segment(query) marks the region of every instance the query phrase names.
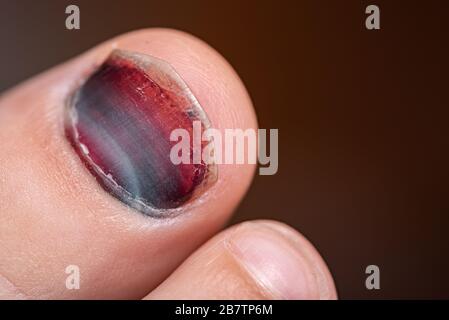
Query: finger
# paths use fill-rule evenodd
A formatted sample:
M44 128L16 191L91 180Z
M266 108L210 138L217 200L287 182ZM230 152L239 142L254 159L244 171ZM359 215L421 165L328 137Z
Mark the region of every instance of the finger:
M0 294L7 295L16 292L30 298L141 298L158 284L191 252L219 229L229 217L249 186L255 165L216 165L218 177L214 178L212 169L203 164L174 167L168 162L168 134L173 127L188 127L189 120L200 119L203 131L207 123L220 130L227 128L255 129L257 125L252 106L245 89L235 72L221 56L202 41L179 31L160 29L147 29L119 36L62 65L32 79L2 95L0 102L0 221L0 274L7 284ZM68 291L66 267L72 265L80 268L80 288Z
M293 229L281 223L272 221L256 221L244 223L226 230L207 242L191 256L166 280L145 298L150 299L335 299L337 295L333 281L329 271L319 254L308 241Z

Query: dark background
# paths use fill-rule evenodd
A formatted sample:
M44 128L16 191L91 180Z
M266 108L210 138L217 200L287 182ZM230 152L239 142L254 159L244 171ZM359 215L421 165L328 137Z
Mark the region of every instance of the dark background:
M257 218L272 218L287 222L305 234L319 249L333 273L341 298L449 298L449 218L449 152L448 72L449 8L448 1L255 1L23 1L2 0L0 14L0 92L117 34L143 27L171 27L189 32L205 40L225 56L238 72L249 90L262 128L280 128L280 161L278 174L273 176L257 176L248 195L241 205L233 222ZM65 30L65 7L70 4L78 4L81 11L81 31ZM379 5L381 12L381 31L368 31L365 27L365 7L370 4ZM365 267L370 264L379 265L381 273L381 289L369 291L365 288Z

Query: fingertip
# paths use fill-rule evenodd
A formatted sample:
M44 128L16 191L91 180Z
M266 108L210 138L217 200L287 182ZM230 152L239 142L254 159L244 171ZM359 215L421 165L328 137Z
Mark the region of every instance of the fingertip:
M313 245L303 236L293 228L281 222L270 220L256 220L243 223L237 227L231 239L238 258L254 277L264 287L273 292L275 296L288 299L336 299L337 295L332 277L328 268L320 255Z

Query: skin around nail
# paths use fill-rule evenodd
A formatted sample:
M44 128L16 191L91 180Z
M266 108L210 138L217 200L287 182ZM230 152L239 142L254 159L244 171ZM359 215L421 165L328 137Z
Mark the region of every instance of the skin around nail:
M155 217L164 217L172 214L181 206L203 193L217 178L215 165L203 162L186 164L173 164L170 158L170 150L177 141L170 141L170 132L181 127L192 134L194 121L200 121L202 132L210 127L209 119L191 91L174 69L166 62L151 56L115 49L104 62L73 95L68 103L65 130L66 136L82 161L104 189L117 199L145 214ZM213 142L203 141L202 148ZM189 157L193 157L192 145Z

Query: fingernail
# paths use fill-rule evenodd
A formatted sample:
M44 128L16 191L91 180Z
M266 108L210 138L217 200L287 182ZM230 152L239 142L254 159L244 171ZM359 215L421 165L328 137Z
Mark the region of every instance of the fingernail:
M258 286L272 298L277 299L319 299L317 283L309 264L297 249L292 246L286 239L270 228L247 228L243 227L236 231L229 241L229 246L231 251L243 268L253 279Z
M145 214L156 217L163 217L199 195L215 180L214 168L203 161L189 164L174 164L170 158L170 150L178 142L170 140L170 134L174 129L185 128L192 138L194 121L201 123L201 131L210 127L207 116L190 90L181 78L167 62L147 55L119 50L114 50L101 66L95 71L75 93L68 103L65 133L71 144L82 161L104 189L117 199Z

